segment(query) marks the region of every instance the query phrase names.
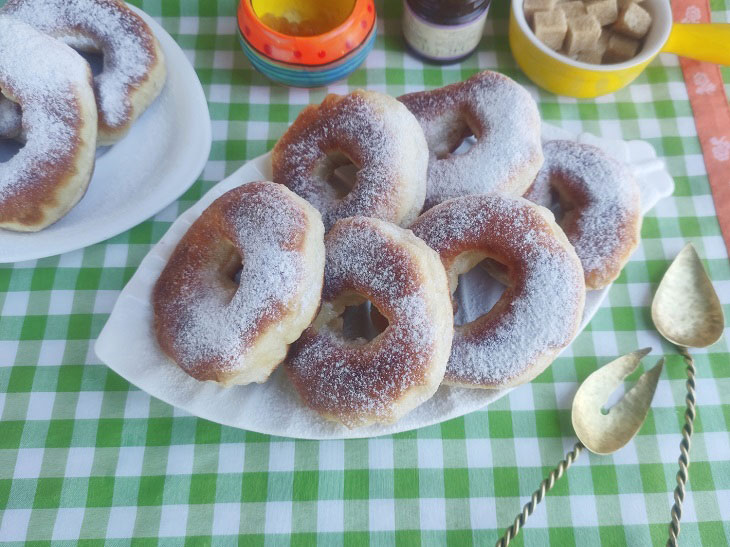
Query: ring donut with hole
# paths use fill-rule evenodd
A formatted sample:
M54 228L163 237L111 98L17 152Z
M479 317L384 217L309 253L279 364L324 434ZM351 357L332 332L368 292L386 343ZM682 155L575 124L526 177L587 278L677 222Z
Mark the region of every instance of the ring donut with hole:
M319 213L304 200L281 185L270 182L252 182L229 191L214 201L189 228L171 255L153 290L154 323L157 339L163 351L191 376L199 380L211 380L226 385L264 382L277 365L285 358L288 347L311 322L319 306L324 270L324 230Z
M545 162L534 182L524 197L548 208L553 202L552 194L557 193L564 216L559 222L581 261L585 272L586 288L591 289L601 289L616 279L632 253L639 243L642 220L640 192L638 185L628 168L595 146L564 140L548 141L543 147Z
M543 161L541 145L541 122L537 105L525 88L504 75L485 70L464 81L433 90L406 94L398 98L414 114L422 126L430 153L427 196L425 202L426 209L450 198L474 194L500 193L521 196L534 179ZM463 154L453 154L465 139L472 135L476 138L475 144Z
M327 230L339 219L359 215L377 218L405 226L417 217L421 210L425 198L428 161L426 144L422 130L413 115L400 103L390 96L372 91L358 90L345 96L329 94L320 105L311 105L305 108L275 146L272 153L273 180L287 186L320 210ZM337 180L335 169L351 163L357 169L352 186Z
M415 221L411 228L415 234L438 252L446 270L452 293L456 290L459 275L468 271L484 259L492 259L506 266L507 288L492 309L473 321L455 328L453 345L444 380L444 384L476 388L504 388L518 385L532 379L545 369L559 352L570 343L577 333L584 308L585 288L582 268L578 257L549 210L521 198L493 194L452 199L430 209Z
M65 215L84 195L93 171L97 137L97 112L88 64L74 51L62 43L13 18L0 15L0 88L8 103L21 105L25 112L24 123L27 143L11 159L0 163L0 228L18 231L37 231L46 227Z
M393 422L431 397L442 381L453 334L453 323L447 279L438 255L409 231L378 219L355 217L337 221L325 238L326 260L322 307L315 321L292 347L286 362L287 373L305 404L325 417L351 428L376 423ZM347 306L359 304L368 300L387 318L388 326L371 341L362 339L348 340L343 336L341 314Z
M166 69L162 49L148 25L121 0L8 0L0 13L19 19L81 51L103 54L103 72L94 77L94 81L99 118L98 145L113 144L126 134L134 121L139 117L158 95L165 83Z

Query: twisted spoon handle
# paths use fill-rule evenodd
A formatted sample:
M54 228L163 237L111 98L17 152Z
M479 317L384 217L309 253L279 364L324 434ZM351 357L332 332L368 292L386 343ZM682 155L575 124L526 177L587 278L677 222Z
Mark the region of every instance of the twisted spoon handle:
M687 380L686 384L687 390L686 400L685 423L682 430L682 439L680 443L679 470L676 476L677 486L674 491L674 498L675 502L671 510L671 522L669 526L669 537L667 543L667 547L676 547L680 530L680 521L682 513L682 505L685 495L685 486L689 476L691 440L695 415L695 372L694 361L685 347L681 347L677 349L684 358L687 365Z
M562 477L564 473L576 460L585 446L579 441L574 446L573 450L566 455L565 459L558 464L542 482L537 490L533 493L529 502L525 504L522 511L515 519L514 523L506 530L504 534L496 543L496 547L507 547L512 539L514 539L524 525L527 519L533 512L537 504L539 504L545 496L548 491L552 489L556 481Z

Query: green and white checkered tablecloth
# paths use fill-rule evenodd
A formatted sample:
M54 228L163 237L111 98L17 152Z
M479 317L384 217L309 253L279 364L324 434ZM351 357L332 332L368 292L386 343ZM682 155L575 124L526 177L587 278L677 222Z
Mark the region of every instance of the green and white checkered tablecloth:
M613 456L583 456L540 505L517 540L516 545L661 545L666 539L684 404L684 368L681 359L653 330L649 309L650 297L668 263L687 241L692 241L705 261L725 308L730 313L730 263L719 230L690 107L676 56L661 55L629 89L594 101L560 98L535 89L516 68L507 43L507 2L496 0L478 53L454 67L426 66L405 54L400 33L400 1L379 1L379 37L365 65L346 80L329 88L333 93L363 87L399 94L462 80L481 68L498 69L528 86L538 99L544 120L574 131L588 131L606 137L648 140L665 159L678 189L644 220L641 245L589 327L543 375L482 411L420 430L371 440L314 442L271 437L226 427L188 415L141 392L100 363L91 349L121 289L152 245L176 218L209 188L251 158L268 151L304 105L322 100L326 91L276 87L252 70L237 44L234 0L146 0L134 2L159 20L185 50L196 69L208 97L213 124L213 152L200 180L177 202L144 223L101 244L59 256L0 267L0 544L169 545L285 545L493 544L546 473L574 443L569 409L579 381L617 355L648 345L655 347L647 367L666 354L667 361L649 417L634 441ZM691 478L683 516L681 545L726 545L730 540L730 357L727 338L697 355L699 412L692 452ZM729 0L713 0L714 20L729 20Z

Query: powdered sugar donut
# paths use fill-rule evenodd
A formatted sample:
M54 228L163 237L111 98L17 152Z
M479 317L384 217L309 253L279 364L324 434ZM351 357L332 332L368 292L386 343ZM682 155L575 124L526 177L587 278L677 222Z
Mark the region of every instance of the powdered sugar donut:
M426 191L427 151L423 132L413 115L401 104L390 96L371 91L358 90L346 96L329 94L319 106L312 105L305 108L275 146L272 155L273 175L274 181L284 184L318 208L322 214L326 230L338 219L358 215L370 216L406 226L418 215L422 207ZM352 189L333 184L332 178L334 169L350 162L358 169Z
M409 231L373 218L356 217L337 221L326 237L326 260L322 307L314 323L292 347L286 362L287 373L306 405L328 418L352 428L375 422L392 422L431 397L441 383L452 340L453 326L446 275L437 255ZM341 314L346 306L359 304L368 299L384 314L389 324L374 340L346 340L343 336Z
M552 203L552 192L557 193L565 215L559 222L581 261L585 272L586 285L588 289L600 289L615 280L639 242L642 219L639 187L627 167L609 156L597 147L572 141L549 141L544 145L545 163L525 197L538 204L548 206Z
M19 19L81 51L98 52L104 55L104 69L94 80L99 115L98 144L112 144L124 136L132 124L158 95L165 82L166 72L163 53L157 40L146 23L121 0L9 0L0 12Z
M285 357L288 347L310 323L318 308L323 280L324 256L323 227L319 213L305 201L282 186L271 182L254 182L231 190L213 202L190 227L175 249L154 288L153 299L156 335L161 348L187 373L198 380L212 380L225 385L264 382L273 370ZM240 271L240 282L235 281Z
M509 283L501 297L490 311L473 321L455 328L453 346L443 383L465 387L502 388L527 382L544 370L554 358L576 335L584 308L585 288L581 264L572 247L548 210L524 199L495 195L454 198L432 208L412 224L413 232L439 253L449 279L452 292L456 289L459 275L468 271L487 257L506 266Z
M74 51L60 42L13 18L0 15L0 90L9 99L5 104L18 104L24 109L23 124L27 141L24 147L8 161L0 163L0 227L20 231L38 231L59 219L81 199L88 185L93 170L97 136L97 113L88 64Z
M454 197L495 192L521 196L534 179L543 161L540 138L541 122L536 103L524 88L507 77L491 71L483 71L465 81L429 91L406 94L398 98L417 118L423 128L430 154L426 208ZM476 143L464 154L452 154L465 138L471 135L476 136Z

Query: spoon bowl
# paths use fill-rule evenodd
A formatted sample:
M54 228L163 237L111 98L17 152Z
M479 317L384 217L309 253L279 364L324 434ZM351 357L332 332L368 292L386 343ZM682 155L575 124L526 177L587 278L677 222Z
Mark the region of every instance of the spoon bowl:
M592 452L603 455L613 453L627 444L636 434L643 424L651 404L662 369L664 360L662 359L651 369L643 374L636 383L617 403L604 413L602 409L610 396L622 380L636 369L641 359L648 354L651 348L646 348L623 356L605 365L594 372L582 383L575 396L572 409L572 423L578 439Z
M666 272L658 288L652 304L652 319L659 333L677 346L702 348L710 345L719 340L723 333L725 320L721 304L708 276L692 244L687 244L679 253Z

